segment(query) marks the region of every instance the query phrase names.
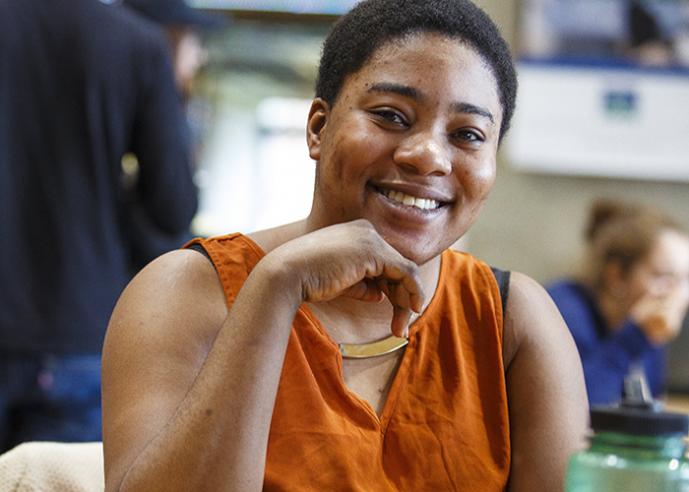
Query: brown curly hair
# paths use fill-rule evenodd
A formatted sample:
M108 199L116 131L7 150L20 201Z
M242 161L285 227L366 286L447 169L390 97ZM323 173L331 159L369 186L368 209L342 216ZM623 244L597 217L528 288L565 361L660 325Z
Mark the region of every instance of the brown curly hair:
M606 199L594 201L591 207L588 222L584 232L588 247L588 254L584 278L596 292L603 287L603 273L606 265L615 262L619 265L623 274L628 273L631 269L648 256L661 232L667 229L689 234L685 229L658 209L639 204Z

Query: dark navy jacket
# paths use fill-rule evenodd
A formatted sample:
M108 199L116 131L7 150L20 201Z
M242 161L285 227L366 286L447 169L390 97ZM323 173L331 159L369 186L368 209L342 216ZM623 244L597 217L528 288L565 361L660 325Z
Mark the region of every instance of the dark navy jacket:
M643 369L652 393L656 397L662 393L665 373L665 349L652 346L639 326L628 320L619 330L612 332L608 329L593 297L584 286L576 282L565 280L550 284L547 289L561 313L571 332L581 357L590 405L616 403L621 399L624 379L631 369L636 366Z
M130 277L133 245L147 238L130 236L133 208L138 222L145 221L158 234L173 237L186 231L197 207L196 194L191 178L189 137L175 87L167 44L162 31L121 7L109 6L95 0L1 0L0 5L0 350L99 353L107 322L117 297ZM133 195L126 197L122 187L121 158L128 150L136 154L140 163L140 183Z

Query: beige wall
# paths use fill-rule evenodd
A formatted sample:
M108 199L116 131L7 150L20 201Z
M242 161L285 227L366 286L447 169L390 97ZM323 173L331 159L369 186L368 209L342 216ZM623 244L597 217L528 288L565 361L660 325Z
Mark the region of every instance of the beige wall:
M485 208L468 236L468 250L496 266L524 272L543 282L576 269L582 250L581 234L589 203L597 196L641 201L659 206L689 227L689 183L667 183L530 174L514 170L502 155L499 163L497 182ZM515 46L517 0L476 0L501 27L506 38Z

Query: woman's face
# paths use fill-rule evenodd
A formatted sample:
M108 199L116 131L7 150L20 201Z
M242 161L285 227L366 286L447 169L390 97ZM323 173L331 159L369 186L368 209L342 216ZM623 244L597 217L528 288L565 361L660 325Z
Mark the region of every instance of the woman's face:
M660 233L648 256L629 272L629 290L632 303L644 296L649 295L657 297L663 297L676 293L678 288L689 296L689 237L670 229L666 229Z
M311 157L318 161L316 185L310 223L316 228L361 218L369 220L383 237L403 255L419 264L425 263L455 242L473 223L493 185L502 112L494 76L477 52L462 42L435 33L422 33L380 47L364 67L347 78L333 107L318 99L313 103L308 126L308 138Z

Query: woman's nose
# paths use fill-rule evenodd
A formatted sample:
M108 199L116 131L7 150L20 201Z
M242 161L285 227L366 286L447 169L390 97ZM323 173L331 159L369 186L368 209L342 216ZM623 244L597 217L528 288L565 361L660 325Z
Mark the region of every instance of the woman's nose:
M435 175L440 176L450 174L452 170L451 150L447 148L448 144L446 136L431 131L413 133L403 140L396 149L394 155L394 159L397 164L414 172L421 175Z

